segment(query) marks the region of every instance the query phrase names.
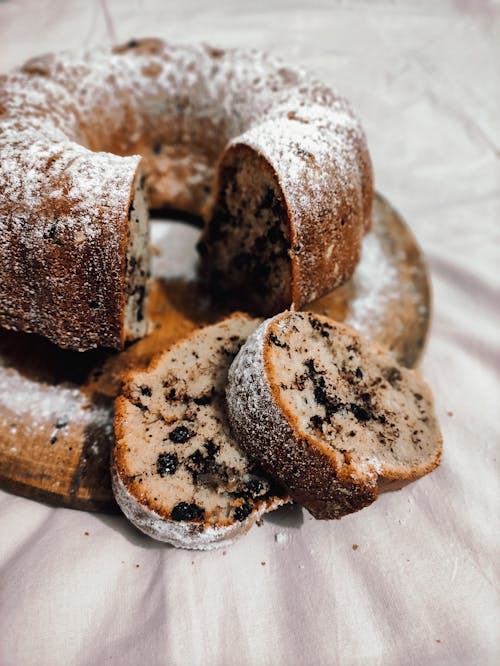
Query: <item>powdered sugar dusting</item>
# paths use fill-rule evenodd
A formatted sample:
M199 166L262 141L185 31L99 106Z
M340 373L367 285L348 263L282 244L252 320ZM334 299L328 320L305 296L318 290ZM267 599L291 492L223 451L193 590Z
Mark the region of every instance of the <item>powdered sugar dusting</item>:
M388 262L379 238L376 234L368 234L364 239L362 257L353 278L357 297L350 302L350 310L344 323L362 332L369 338L374 338L380 326L386 326L385 316L387 311L387 304L390 300L394 300L398 292L398 281L397 258L395 257L393 262Z
M225 525L213 525L205 526L200 530L198 525L183 521L178 522L167 521L153 510L147 509L129 492L112 466L112 486L115 497L126 517L139 529L147 535L155 539L169 544L177 548L208 551L226 547L233 544L235 540L247 532L264 514L277 508L283 504L283 500L276 498L273 503L264 503L243 521Z
M66 385L54 385L30 379L24 376L15 369L0 367L0 409L4 415L0 422L5 429L10 422L9 414L15 415L16 420L23 417L23 427L27 427L32 430L45 429L52 423L62 422L69 423L82 428L90 424L94 427L102 428L110 437L112 430L112 415L110 409L93 405L78 386Z
M364 136L346 101L304 72L257 51L219 50L204 46L170 46L159 40L142 40L114 49L96 48L84 53L66 53L39 57L0 80L0 211L3 225L8 218L9 229L0 235L0 259L12 280L0 294L0 321L6 326L41 332L68 346L76 345L76 332L62 331L61 316L52 316L48 301L61 313L69 312L67 290L79 295L83 283L90 296L72 307L88 322L116 314L116 307L91 312L87 303L122 299L119 280L124 220L140 153L146 175L149 196L152 206L169 205L197 213L206 212L216 163L231 142L247 143L266 156L278 173L292 217L296 245L312 249L296 259L301 268L295 277L306 301L344 280L352 270L366 217L363 201L370 199L370 171ZM332 234L332 219L339 223L344 210L350 210L349 224L361 232L351 235L350 257L342 248L343 232L336 230L332 239L345 259L340 263L331 255L322 266L321 243L308 243L312 220L316 236ZM320 267L324 285L303 277L312 269ZM57 243L58 260L66 268L64 276L54 274L54 247ZM30 263L24 253L11 248L30 250ZM112 319L105 322L108 328L119 325ZM107 343L117 338L114 330ZM103 333L99 342L107 344Z

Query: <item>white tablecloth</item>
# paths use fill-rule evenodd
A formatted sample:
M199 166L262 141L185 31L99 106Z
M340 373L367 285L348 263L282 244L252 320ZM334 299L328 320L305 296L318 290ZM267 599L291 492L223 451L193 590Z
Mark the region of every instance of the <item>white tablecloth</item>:
M91 1L5 0L0 3L0 71L41 52L144 36L263 48L308 67L348 96L365 124L374 163L377 187L411 224L429 260L434 286L434 319L422 370L433 389L445 443L442 466L429 476L338 522L317 522L299 508L281 510L227 551L195 553L170 548L143 537L123 519L51 507L0 491L0 666L215 664L313 665L500 664L499 561L500 327L500 126L499 119L500 5L494 0L465 0L314 2L288 0L216 1Z

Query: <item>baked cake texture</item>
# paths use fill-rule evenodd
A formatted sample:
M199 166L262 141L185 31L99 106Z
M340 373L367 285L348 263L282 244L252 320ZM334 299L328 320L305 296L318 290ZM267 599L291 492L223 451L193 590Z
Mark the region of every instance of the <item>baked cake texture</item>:
M289 305L299 307L349 279L359 258L362 238L369 225L373 191L371 166L364 135L346 100L306 74L259 52L215 49L205 46L171 46L158 39L133 40L119 47L41 56L0 78L0 266L0 326L40 333L60 346L81 350L99 346L122 348L126 340L143 336L147 329L144 312L149 267L147 207L167 206L204 216L206 224L200 247L202 273L213 290L229 297L245 287L250 307L259 312L275 312Z
M227 545L250 528L265 513L285 503L286 497L268 477L250 461L231 436L226 416L225 395L228 369L241 345L260 322L238 313L217 324L199 329L155 358L147 370L129 373L123 395L116 400L114 461L112 467L112 482L116 500L128 518L141 530L152 537L179 547L205 550Z
M229 418L234 436L250 457L287 488L292 498L304 506L317 518L338 518L367 506L376 499L378 492L418 478L432 471L440 462L442 442L429 388L418 374L397 364L389 352L368 342L353 330L328 318L306 312L286 312L264 322L249 338L230 367L227 394Z

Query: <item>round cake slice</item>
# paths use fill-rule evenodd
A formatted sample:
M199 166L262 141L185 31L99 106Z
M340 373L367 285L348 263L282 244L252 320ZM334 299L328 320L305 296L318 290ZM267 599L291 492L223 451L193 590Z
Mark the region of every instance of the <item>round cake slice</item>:
M116 442L113 455L112 472L113 489L117 501L125 514L137 527L150 536L178 547L207 550L227 545L250 528L265 512L273 510L287 501L276 485L251 462L232 437L226 415L225 396L228 369L240 347L260 322L240 314L235 314L219 323L200 329L155 358L147 371L129 373L122 395L116 401L115 424Z
M352 329L321 316L304 312L285 312L266 321L249 337L230 368L227 394L228 412L233 434L250 456L288 489L292 498L303 505L318 519L338 518L367 506L377 498L378 492L401 486L430 472L439 464L442 446L440 431L434 413L430 390L418 374L399 365L389 352L368 342Z

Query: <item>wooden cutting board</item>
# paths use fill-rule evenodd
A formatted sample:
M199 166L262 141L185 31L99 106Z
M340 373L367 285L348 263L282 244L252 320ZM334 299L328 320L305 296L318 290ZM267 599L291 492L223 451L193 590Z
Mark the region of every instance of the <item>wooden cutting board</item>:
M119 393L122 373L132 367L147 365L154 353L165 348L198 326L215 321L224 314L212 305L195 280L196 245L199 229L179 222L153 222L152 234L154 247L153 270L154 280L149 308L154 327L149 336L118 353L99 350L83 353L64 351L38 336L0 330L0 487L12 492L58 505L87 510L117 511L111 490L109 472L109 457L113 439L113 398ZM377 194L375 201L373 230L365 237L361 262L349 283L309 305L308 309L347 323L390 349L403 365L411 367L417 363L425 344L430 316L430 292L427 268L417 243L405 223L383 198Z

